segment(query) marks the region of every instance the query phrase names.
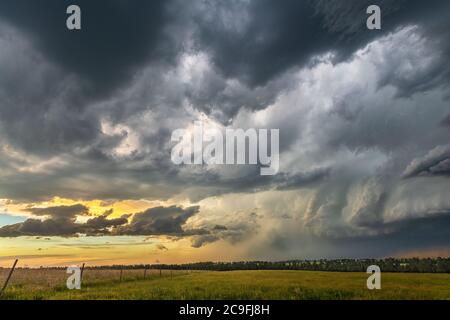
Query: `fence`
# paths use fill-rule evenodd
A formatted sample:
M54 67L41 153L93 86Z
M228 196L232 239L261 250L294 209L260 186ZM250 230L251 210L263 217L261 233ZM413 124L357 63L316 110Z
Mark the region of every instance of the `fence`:
M82 288L92 285L97 285L109 282L124 282L148 280L153 280L161 278L169 279L173 279L178 276L188 274L192 272L187 270L175 270L147 268L139 269L129 269L125 267L106 268L88 267L83 263L80 267L81 271L80 278L82 282ZM0 297L11 287L29 285L36 289L48 290L49 289L59 289L65 290L67 278L71 275L66 273L67 268L37 268L33 269L27 268L16 268L18 261L16 259L11 269L0 269L0 285L5 278L3 286L0 292Z

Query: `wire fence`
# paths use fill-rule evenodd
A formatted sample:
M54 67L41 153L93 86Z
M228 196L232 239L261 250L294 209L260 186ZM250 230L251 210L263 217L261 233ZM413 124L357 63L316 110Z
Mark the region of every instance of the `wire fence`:
M10 287L20 288L25 286L31 290L60 289L65 289L67 279L69 276L65 268L17 268L11 273L12 269L4 268L0 268L0 286L3 286L5 291ZM82 284L84 288L90 286L100 285L105 283L116 282L126 282L148 280L152 280L162 278L168 278L172 279L177 277L195 272L200 272L202 271L179 270L157 269L151 269L147 268L139 269L118 268L110 269L84 267L82 275Z

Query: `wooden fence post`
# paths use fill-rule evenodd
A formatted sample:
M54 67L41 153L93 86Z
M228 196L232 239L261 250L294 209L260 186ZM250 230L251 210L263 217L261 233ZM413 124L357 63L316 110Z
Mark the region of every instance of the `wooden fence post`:
M83 263L81 268L80 277L80 282L82 282L83 276L85 265L85 263Z
M120 282L122 282L123 271L123 267L121 267L120 272Z
M158 270L161 271L159 273L161 278L162 276L162 269Z
M14 271L16 266L18 262L18 259L16 259L12 267L4 284L0 292L0 295L2 295L6 288Z

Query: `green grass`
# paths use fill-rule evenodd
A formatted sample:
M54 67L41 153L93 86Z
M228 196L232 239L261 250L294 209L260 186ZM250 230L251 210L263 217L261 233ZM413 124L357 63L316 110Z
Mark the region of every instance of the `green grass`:
M367 273L346 273L291 271L245 271L223 272L175 272L172 278L167 270L162 278L156 270L146 280L142 280L142 271L124 271L124 281L119 282L117 275L118 271L111 271L87 270L82 290L66 290L65 285L66 275L62 271L48 270L40 276L47 274L49 280L42 285L34 278L35 283L26 280L25 275L10 286L2 298L7 299L152 299L165 300L174 299L178 300L189 299L199 300L208 299L239 299L262 300L269 299L286 300L363 299L450 299L450 274L406 274L382 273L382 290L370 291L366 288ZM21 272L34 272L29 270Z

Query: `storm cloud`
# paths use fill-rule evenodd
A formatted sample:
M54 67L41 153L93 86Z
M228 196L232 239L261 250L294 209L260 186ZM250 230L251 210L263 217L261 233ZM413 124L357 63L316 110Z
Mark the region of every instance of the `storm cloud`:
M66 9L73 1L48 0L44 5L33 1L19 0L0 4L0 16L7 22L16 26L20 30L29 35L32 41L46 57L63 68L65 72L77 74L85 81L82 88L88 95L97 96L103 93L107 93L122 83L128 81L138 67L152 60L160 60L169 59L174 54L174 50L170 48L170 42L165 34L165 29L170 19L167 11L171 1L132 2L125 4L121 0L105 1L94 1L82 0L75 2L82 10L83 28L78 32L72 32L64 27L67 18Z
M2 1L0 11L0 198L25 205L29 220L0 228L1 237L102 235L117 236L165 236L189 239L196 249L226 241L251 257L294 257L381 256L409 250L450 246L448 215L450 206L449 87L450 2L442 0L318 1L227 0L205 1L74 1L82 8L82 31L70 32L65 27L67 1L47 0L45 6L32 0ZM189 127L199 119L219 128L280 128L280 173L272 177L259 176L259 166L176 166L170 161L172 130ZM85 205L48 207L37 205L55 198L114 201L129 200L159 201L142 212L126 211L122 217L109 210L95 217ZM377 3L382 9L382 30L366 29L366 7Z
M430 151L427 155L422 158L414 159L411 163L406 169L403 175L404 177L409 178L416 176L449 175L450 173L450 144L445 146L439 146Z
M199 207L195 206L184 209L176 206L170 207L157 207L149 209L144 212L135 214L129 225L123 227L118 230L118 234L133 235L165 235L182 236L185 232L182 228L186 221L199 211Z

